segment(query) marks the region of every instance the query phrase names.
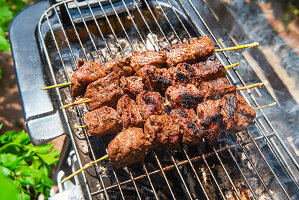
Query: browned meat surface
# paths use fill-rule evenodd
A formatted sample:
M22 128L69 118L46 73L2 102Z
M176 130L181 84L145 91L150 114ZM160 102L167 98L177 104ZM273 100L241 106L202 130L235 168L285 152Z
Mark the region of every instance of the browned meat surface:
M165 112L165 108L163 102L162 96L157 92L147 91L142 91L141 93L137 95L136 100L137 105L144 120L147 120L150 115L157 115L164 114Z
M203 96L195 86L190 84L188 84L185 86L181 85L173 86L168 87L168 88L165 93L166 98L172 108L186 108L188 109L195 108L197 104L201 102L203 100Z
M138 127L142 127L142 126L144 122L137 106L134 100L132 99L126 94L121 98L119 100L117 104L117 110L123 120L123 127L126 128L134 126Z
M142 128L139 128L133 127L124 130L117 135L110 143L108 146L108 154L109 160L112 165L114 168L118 168L133 164L134 163L141 161L143 161L146 155L148 150L151 146L151 143L149 139L148 135L144 134Z
M194 145L200 142L209 132L205 130L200 121L196 115L195 111L192 109L173 109L170 114L175 120L178 125L179 123L181 133L182 135L182 143L185 144L190 145Z
M87 85L92 82L100 78L105 76L105 73L103 72L102 65L101 63L91 62L86 62L82 59L79 59L78 61L78 65L77 69L74 74L73 74L71 79L72 85L72 96L74 97L78 96L83 95Z
M152 86L154 87L154 91L158 91L164 93L167 88L171 85L170 79L170 75L167 69L165 68L161 68L163 69L156 69L152 80L149 81L152 81Z
M106 106L104 106L100 108L87 113L84 115L84 119L85 123L88 128L88 133L92 135L102 136L118 132L122 130L122 120L117 112L113 108Z
M130 65L130 56L119 59L115 59L111 61L107 61L104 66L104 71L106 74L113 73L118 77L124 76L128 76L132 75L133 71L131 66Z
M199 62L193 65L196 70L196 75L195 75L199 80L204 81L213 80L222 77L226 77L226 72L225 68L221 63L216 57L215 55L208 57L208 59L207 60L203 62Z
M132 67L134 72L137 72L140 68L145 66L146 65L153 65L157 67L162 67L162 65L164 65L166 61L166 59L165 55L157 52L153 50L149 50L141 53L136 51L133 52L131 58L131 67Z
M223 97L223 107L222 111L223 119L226 125L226 130L240 131L244 130L253 120L256 116L256 114L252 107L247 104L244 98L239 95L235 94L229 94Z
M155 66L151 65L147 65L141 68L136 72L135 76L140 76L142 79L145 85L147 90L149 90L153 91L155 89L155 85L153 81L155 72L157 68Z
M205 137L208 143L209 144L213 146L217 141L220 133L225 129L225 125L223 121L223 117L221 113L222 105L222 99L218 100L209 100L197 105L197 113L198 117L202 124L205 130L207 130L207 136Z
M119 79L112 74L108 74L108 75L95 81L88 85L87 90L86 88L85 98L91 99L92 100L88 103L90 111L94 110L102 106L109 106L115 108L119 99L123 96L123 91L119 86Z
M120 86L125 93L129 95L129 96L133 98L145 89L145 87L142 81L142 78L137 76L124 77L123 75L120 80Z
M236 92L236 88L235 86L230 84L226 78L218 78L218 79L205 82L202 82L198 88L200 92L200 93L204 95L204 100L208 100L209 99L214 100L222 98L225 95L230 93L234 93Z
M193 65L186 63L180 63L175 67L170 68L168 69L170 76L172 86L173 85L178 85L193 84L197 86L198 86L198 81L196 77L196 70Z
M177 65L179 63L186 62L190 63L194 63L196 60L205 58L212 54L214 52L215 48L212 41L209 37L205 36L201 36L203 37L195 38L191 38L188 43L181 43L165 47L165 48L160 51L161 54L165 54L167 58L166 63L168 67L172 67Z
M181 137L180 130L179 126L172 117L166 114L162 114L164 115L151 115L147 120L144 126L144 130L145 134L150 136L149 137L153 140L152 143L152 149L163 150L177 149L180 145L180 141Z

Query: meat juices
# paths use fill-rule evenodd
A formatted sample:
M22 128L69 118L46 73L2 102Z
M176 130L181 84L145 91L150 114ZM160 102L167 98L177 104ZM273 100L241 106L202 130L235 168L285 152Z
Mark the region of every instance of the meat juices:
M160 51L161 54L165 54L166 58L166 63L168 67L172 67L177 65L178 63L187 62L193 63L197 60L202 59L209 56L210 55L214 52L215 48L211 39L207 36L201 36L203 37L195 38L190 38L188 42L189 43L181 43L173 45L168 46Z
M137 76L124 77L123 75L120 80L120 86L124 92L130 96L131 98L135 98L136 96L137 95L145 89L145 87L142 81L142 78Z
M162 96L157 92L148 91L144 91L137 95L136 100L137 106L144 120L147 120L150 115L160 115L165 113L165 108L163 102Z
M131 67L132 67L134 72L137 72L138 70L146 65L153 65L157 67L162 67L162 65L164 65L166 61L166 59L165 55L157 52L153 50L149 50L147 51L141 52L135 51L132 53L131 60Z
M122 120L118 113L112 108L107 106L103 106L103 107L87 113L84 116L84 121L85 123L88 128L88 132L90 135L103 136L121 131L123 126L122 125Z
M108 154L109 160L112 165L114 168L118 168L129 165L141 161L143 161L147 153L147 152L151 145L151 141L150 140L149 135L145 134L144 133L142 128L139 128L133 127L124 130L117 135L115 137L109 144L108 147Z
M71 80L72 84L71 91L72 89L72 96L74 97L79 96L83 94L88 84L106 75L103 71L102 65L101 63L91 62L86 62L82 59L78 59L78 65L77 69L72 76Z
M121 98L119 100L117 106L117 112L119 113L123 120L123 127L126 128L134 126L137 127L142 127L144 123L143 119L136 104L134 100L132 99L126 94Z
M204 95L204 100L208 100L209 99L214 100L222 98L225 95L230 93L234 93L236 92L236 88L235 86L230 84L226 78L218 78L218 79L205 82L203 82L199 85L198 90L199 88L200 93Z
M164 115L151 115L147 120L144 126L144 130L145 134L149 136L152 140L152 147L153 149L162 150L169 150L179 148L180 144L181 137L179 125L176 123L172 117L166 114L162 114Z
M182 135L182 143L188 145L194 145L199 143L203 138L207 136L209 132L206 130L204 128L201 124L201 122L196 115L195 111L192 109L175 109L170 112L170 114L176 122L180 126L180 130Z
M188 109L195 108L197 104L201 102L203 100L203 96L195 86L190 84L188 84L185 86L181 85L173 86L168 87L168 88L165 93L166 98L167 100L170 104L172 108L184 108Z
M114 76L115 75L111 73L106 76L95 81L88 85L86 92L84 97L92 100L88 103L89 107L90 112L91 111L103 106L109 106L115 108L119 99L124 95L123 91L119 86L119 80L118 78Z

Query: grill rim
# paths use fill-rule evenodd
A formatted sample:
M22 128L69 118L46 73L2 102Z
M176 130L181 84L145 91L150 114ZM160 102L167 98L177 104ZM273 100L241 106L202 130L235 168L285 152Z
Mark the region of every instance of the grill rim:
M284 160L279 150L274 147L272 143L262 129L263 125L258 122L259 119L255 119L255 125L259 129L261 134L260 139L265 139L268 147L270 148L272 152L284 168L287 173L297 187L298 189L298 185L295 180L295 177L289 165ZM49 23L48 12L54 9L57 15L57 11L55 8L60 5L70 2L77 2L74 0L68 0L54 5L45 12L40 19L39 26L39 32L40 38L42 42L43 49L47 59L48 64L54 84L58 84L57 83L55 76L48 52L46 46L45 42L42 36L42 32L40 28L42 23L42 18L46 17ZM271 136L275 136L279 141L282 146L297 169L299 169L298 165L295 159L290 152L270 122L270 121L264 113L265 112L261 112L264 120L266 121L273 131L273 135L271 132ZM72 141L72 143L79 161L79 166L82 167L82 162L80 156L78 152L77 145L74 138L75 137L70 124L65 110L63 110L63 114L66 120L67 124L67 128ZM208 31L210 35L220 48L221 46L218 41L207 25L198 11L192 2L192 0L188 0L188 2L194 10ZM290 198L275 173L267 162L267 160L265 160L269 168L282 189L288 198ZM258 150L261 155L263 154L260 148L256 143L256 140L248 130L245 130L250 137L252 142ZM96 158L92 149L92 146L88 138L88 134L84 131L83 131L87 141L90 149L92 153L93 160L97 159ZM273 198L266 185L255 168L253 164L252 165L260 179L271 199ZM136 190L137 194L140 197L135 181L137 179L133 177L132 172L130 172L131 180ZM103 191L109 200L109 196L107 190L100 175L99 177L103 187ZM214 153L217 157L220 162L222 167L226 171L225 167L222 162L217 152L220 151L213 148ZM55 90L59 98L59 103L62 107L63 103L63 98L62 100L58 87ZM89 187L85 184L87 188L89 194L89 198L92 199L92 196L102 192L98 191L93 193L90 192ZM204 154L201 156L213 177L213 174L205 158L207 156ZM226 58L228 63L232 65L232 63L227 54L223 51L222 55ZM247 86L246 85L242 78L235 69L234 71L240 79L243 86ZM240 199L240 195L234 185L233 181L229 180L234 188L234 190ZM225 199L225 197L222 193L222 191L214 177L214 180L223 198ZM255 106L259 106L258 102L250 95L249 95ZM121 183L119 183L116 175L115 176L117 180L117 184L121 193L124 199L121 188ZM244 150L242 142L238 140L238 145L242 148L244 153L246 154L246 150ZM180 171L175 160L173 162L178 173L180 173ZM145 177L146 175L151 183L150 173L146 172ZM83 172L84 183L87 183L85 172ZM97 174L100 174L97 164L95 167ZM185 162L193 166L189 158ZM153 152L158 162L159 161L158 157L155 152ZM52 29L50 29L53 37L55 40L55 37ZM160 169L163 175L164 170L160 165ZM255 193L252 190L252 194L256 200ZM55 44L58 51L60 50L55 41ZM84 24L86 28L86 25L84 19L81 15ZM198 28L193 20L192 21L193 25ZM230 179L230 175L226 172L227 177ZM77 106L76 107L77 112L80 113ZM246 155L246 157L250 160L250 156ZM61 59L63 63L63 60L59 52L59 54ZM192 195L190 193L189 197L192 199ZM187 192L189 192L188 187L186 187ZM154 187L152 185L153 191L155 191ZM183 5L181 0L178 1ZM185 11L188 10L183 6ZM250 184L248 184L249 188L251 189ZM229 146L225 146L230 150ZM184 147L182 151L186 151ZM243 179L247 182L247 178ZM170 192L172 188L169 186ZM248 98L245 97L248 103ZM160 10L164 13L163 9ZM73 27L76 26L72 23ZM176 30L171 26L174 31ZM81 46L84 50L82 43ZM113 173L116 174L115 172L113 169ZM147 0L143 1L147 3ZM64 77L67 77L66 73ZM81 117L81 123L83 122ZM184 185L184 179L182 178ZM157 4L159 2L156 0ZM172 160L174 158L171 156ZM241 170L239 171L243 174ZM203 187L201 188L205 191ZM207 199L209 197L206 195ZM169 0L166 1L170 2ZM163 176L166 177L166 175ZM167 178L164 179L167 180Z

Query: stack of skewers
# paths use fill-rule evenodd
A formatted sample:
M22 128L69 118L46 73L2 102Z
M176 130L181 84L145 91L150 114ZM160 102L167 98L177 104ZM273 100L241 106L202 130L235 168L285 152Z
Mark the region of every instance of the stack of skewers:
M213 53L219 51L215 49L211 39L206 36L189 39L188 43L181 43L167 47L158 52L153 51L133 52L131 56L106 62L105 64L93 62L89 62L79 59L78 67L71 80L73 97L84 96L84 98L71 104L61 107L65 108L87 102L90 112L84 115L85 125L80 127L87 127L89 134L100 136L121 132L108 144L108 155L101 159L108 157L113 167L118 168L144 160L149 149L162 150L169 150L179 148L181 144L190 145L195 145L204 139L211 145L215 144L220 133L224 131L242 131L255 119L256 113L236 91L253 87L261 86L263 84L256 84L242 88L237 88L226 79L226 70L237 65L223 66ZM250 47L259 45L255 44L243 47ZM69 85L68 83L57 86ZM45 89L53 88L52 86Z

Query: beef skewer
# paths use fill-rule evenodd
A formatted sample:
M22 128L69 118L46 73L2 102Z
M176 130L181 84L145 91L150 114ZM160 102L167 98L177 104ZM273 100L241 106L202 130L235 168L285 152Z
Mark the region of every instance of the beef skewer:
M100 158L95 161L93 161L87 164L83 167L72 174L66 178L62 180L62 184L63 183L84 170L103 160L108 158L109 156L109 154L106 155ZM277 103L275 102L267 105L254 108L252 109L255 110L262 109L268 107L273 106ZM215 130L214 128L213 131L216 130L217 132L217 126ZM187 141L186 144L188 144ZM147 137L149 136L144 136ZM152 140L147 140L150 141ZM191 144L193 144L192 142Z
M221 49L215 49L213 44L211 40L207 36L203 36L199 38L190 38L188 43L181 43L171 46L166 47L159 52L155 52L151 50L140 53L135 51L131 57L127 57L120 59L116 59L112 61L108 61L104 66L104 73L107 73L111 71L111 69L121 69L117 72L122 72L127 75L134 71L136 72L138 69L146 65L154 65L157 67L161 67L165 63L169 68L181 62L193 62L201 58L201 59L210 55L214 52L218 52L245 48L249 48L254 47L259 45L258 43L254 43ZM88 78L89 72L86 73L87 77L82 76L85 72L79 73L76 76L77 70L74 74L71 81L66 83L54 85L47 87L42 88L42 90L52 89L57 87L61 87L73 84L72 93L74 97L79 94L89 83L90 79ZM97 67L91 71L93 75L98 74L102 74L103 70ZM84 62L81 58L78 61L78 66L87 65L91 65L87 62ZM78 76L79 81L75 80ZM100 72L96 72L97 69ZM119 73L120 76L123 73ZM100 77L103 75L97 75ZM83 69L87 67L83 67Z

